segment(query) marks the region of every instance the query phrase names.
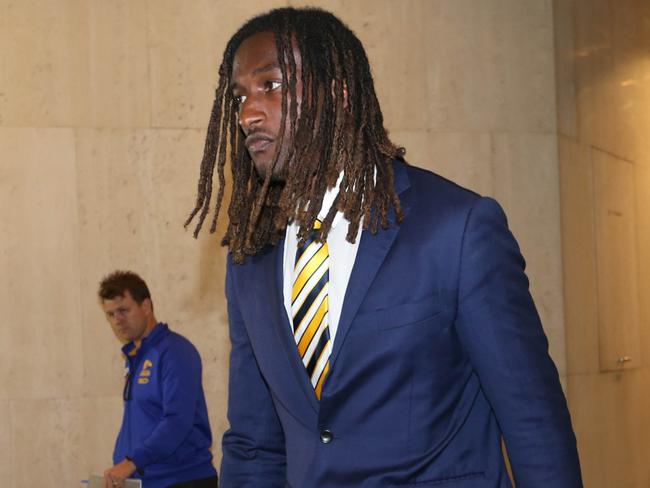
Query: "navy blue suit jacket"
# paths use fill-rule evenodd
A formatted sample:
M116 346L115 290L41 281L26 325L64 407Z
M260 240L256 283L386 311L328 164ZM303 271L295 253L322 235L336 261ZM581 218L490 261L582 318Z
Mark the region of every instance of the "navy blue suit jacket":
M404 221L374 235L364 230L345 298L330 360L331 368L318 402L297 352L282 298L282 267L283 243L249 259L242 265L228 264L226 287L232 344L228 412L230 428L223 437L222 486L263 488L406 487L494 488L510 486L499 441L504 436L518 487L572 488L581 486L576 445L565 400L534 303L530 295L522 257L500 207L494 200L483 198L425 170L395 162L395 183L405 214Z

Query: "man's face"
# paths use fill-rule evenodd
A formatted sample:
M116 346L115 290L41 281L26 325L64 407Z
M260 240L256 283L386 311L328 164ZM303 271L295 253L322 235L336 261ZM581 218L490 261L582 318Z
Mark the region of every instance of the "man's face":
M102 305L106 318L120 338L126 342L134 341L139 342L149 333L155 324L153 317L152 305L150 299L145 299L140 305L135 301L127 289L122 296L118 296L112 299L102 300Z
M288 136L290 122L288 115L285 124L285 137L278 141L282 116L282 86L284 82L278 62L278 55L274 34L270 32L261 32L253 35L242 42L234 56L231 87L233 95L239 102L238 112L240 125L245 137L245 144L260 178L265 178L271 166L276 150L279 150L279 156L271 178L282 182L285 178L285 162L292 142ZM300 54L294 46L294 57L296 61L297 83L296 92L299 100L302 90L300 76Z

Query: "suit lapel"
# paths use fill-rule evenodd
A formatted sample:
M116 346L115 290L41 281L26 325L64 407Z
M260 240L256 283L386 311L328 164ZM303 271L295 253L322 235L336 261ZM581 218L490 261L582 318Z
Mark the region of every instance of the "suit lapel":
M318 401L298 351L297 345L292 332L293 328L288 318L284 304L284 297L283 293L284 285L284 264L283 260L284 252L284 238L278 245L278 250L276 258L276 287L281 308L280 313L281 319L277 323L279 326L278 334L281 338L286 354L292 366L292 370L297 381L311 406L316 413L318 410Z
M284 238L268 253L253 257L253 266L248 267L249 275L242 282L254 288L251 293L262 298L257 302L259 308L253 320L259 323L258 327L271 327L270 335L260 330L262 337L268 337L268 342L263 345L266 355L267 361L272 362L272 368L265 368L267 374L271 375L266 379L276 392L281 402L293 412L304 412L304 402L308 403L315 413L318 409L318 403L297 350L292 331L284 306L283 293L283 262ZM303 393L296 394L295 384L299 385ZM287 374L294 378L288 381ZM281 353L274 353L273 349Z
M369 231L363 231L361 237L357 254L346 292L330 359L330 364L333 368L353 320L375 277L392 246L399 232L399 228L392 208L389 215L390 225L388 229L381 229L374 235ZM400 162L393 165L395 173L395 187L400 199L405 218L409 209L409 201L405 190L410 186L405 167Z

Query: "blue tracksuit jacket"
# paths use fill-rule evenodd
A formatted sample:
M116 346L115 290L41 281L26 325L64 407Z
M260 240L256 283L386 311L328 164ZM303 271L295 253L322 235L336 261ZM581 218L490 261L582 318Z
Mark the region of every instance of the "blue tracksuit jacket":
M124 394L124 413L122 425L116 442L113 459L117 463L128 457L136 464L139 472L133 476L143 479L143 488L164 488L179 482L215 476L217 472L212 465L212 456L210 450L212 439L201 377L201 359L195 347L184 337L171 331L166 324L159 323L143 341L140 348L136 352L134 343L126 344L122 349L126 358L126 376Z

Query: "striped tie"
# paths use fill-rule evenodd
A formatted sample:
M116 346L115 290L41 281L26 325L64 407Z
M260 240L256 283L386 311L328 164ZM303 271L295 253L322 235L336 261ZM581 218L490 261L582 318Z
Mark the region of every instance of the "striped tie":
M294 336L301 357L316 393L317 398L320 399L324 380L329 370L329 358L331 351L331 344L328 324L329 320L328 307L329 253L327 243L320 243L313 241L317 233L313 231L303 246L297 249L293 278L292 297L292 316ZM322 223L317 219L314 224L314 230L320 229Z

